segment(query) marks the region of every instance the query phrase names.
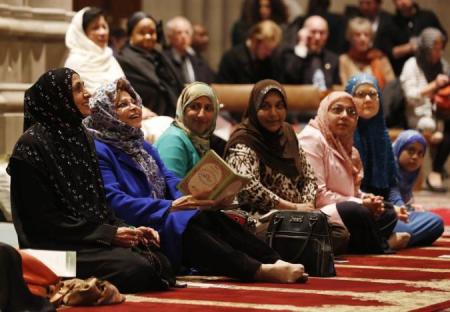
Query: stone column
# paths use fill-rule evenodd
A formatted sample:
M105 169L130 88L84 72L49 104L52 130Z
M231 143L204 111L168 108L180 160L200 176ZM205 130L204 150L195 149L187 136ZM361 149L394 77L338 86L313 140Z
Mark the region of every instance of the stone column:
M22 132L23 106L23 95L25 90L42 74L49 69L62 66L66 57L66 51L64 40L66 30L73 15L71 11L71 1L66 0L62 1L42 1L25 0L21 1L3 1L0 5L0 130L0 154L10 153L17 139ZM40 7L32 7L27 5L38 6Z

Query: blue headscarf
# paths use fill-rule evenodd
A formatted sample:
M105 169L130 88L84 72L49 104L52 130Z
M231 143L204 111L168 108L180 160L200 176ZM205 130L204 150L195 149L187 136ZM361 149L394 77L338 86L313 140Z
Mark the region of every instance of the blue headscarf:
M387 197L390 189L397 185L396 176L396 169L394 156L384 117L381 91L376 80L373 76L364 73L353 76L348 82L346 86L345 91L353 95L358 87L363 84L369 84L373 86L377 89L380 105L379 111L375 116L368 120L359 117L357 128L354 135L354 144L360 154L364 169L364 177L361 187L362 191L370 192Z
M392 146L394 154L396 159L396 163L398 172L398 184L402 198L405 203L409 202L412 198L412 190L415 182L420 172L420 168L413 172L409 172L401 168L399 164L399 158L402 151L410 145L417 142L423 146L425 152L427 147L427 143L425 139L422 134L415 130L406 130L401 132L395 141Z

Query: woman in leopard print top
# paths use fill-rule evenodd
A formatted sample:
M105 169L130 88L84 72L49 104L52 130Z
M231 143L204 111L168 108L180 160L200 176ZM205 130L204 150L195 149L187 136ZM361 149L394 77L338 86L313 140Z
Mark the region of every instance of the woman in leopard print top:
M232 135L227 145L225 154L227 162L239 173L251 177L251 182L239 192L237 198L243 209L247 210L258 218L274 209L281 210L315 210L315 200L317 189L316 179L303 151L299 152L298 141L292 128L285 120L287 111L287 104L285 91L279 83L273 80L262 80L255 85L252 91L248 108L243 121ZM266 227L262 227L257 235L264 234Z

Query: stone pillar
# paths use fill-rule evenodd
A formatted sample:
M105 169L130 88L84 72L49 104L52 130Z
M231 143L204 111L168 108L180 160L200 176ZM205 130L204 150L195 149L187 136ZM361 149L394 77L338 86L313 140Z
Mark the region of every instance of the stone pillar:
M49 69L63 66L67 54L64 42L64 36L73 14L71 10L71 1L50 1L17 0L15 1L1 1L0 6L0 62L0 155L10 153L17 139L22 132L23 106L23 95L25 90L42 74ZM26 5L39 6L32 7Z

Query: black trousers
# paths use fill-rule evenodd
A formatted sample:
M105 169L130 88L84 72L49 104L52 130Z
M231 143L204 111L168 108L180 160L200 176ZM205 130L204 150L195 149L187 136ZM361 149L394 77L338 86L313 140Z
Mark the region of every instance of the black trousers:
M376 218L374 218L371 212L361 204L349 201L347 202L343 202L336 205L338 212L347 228L350 233L350 237L348 245L348 252L361 254L366 253L381 253L390 252L387 242L387 240L392 233L397 221L396 211L391 207L386 208L382 215Z
M444 127L443 140L437 147L436 153L434 156L432 163L433 171L438 172L442 172L447 159L450 153L450 120L446 120L445 123Z
M279 255L265 243L258 238L221 212L205 211L200 211L189 223L183 235L183 264L188 267L192 267L200 270L203 274L222 275L248 280L252 279L262 263L273 263L280 259Z
M122 293L131 293L152 290L162 290L167 289L169 285L166 284L167 279L164 279L164 275L171 275L171 269L169 261L161 252L152 254L159 259L157 264L154 263L140 253L129 248L115 247L105 248L99 248L77 251L77 277L83 279L93 276L106 280L114 284Z
M33 295L29 290L23 278L22 261L20 254L12 247L6 244L0 243L0 311L10 312L17 311L34 311L38 312L56 311L52 304L47 299Z

